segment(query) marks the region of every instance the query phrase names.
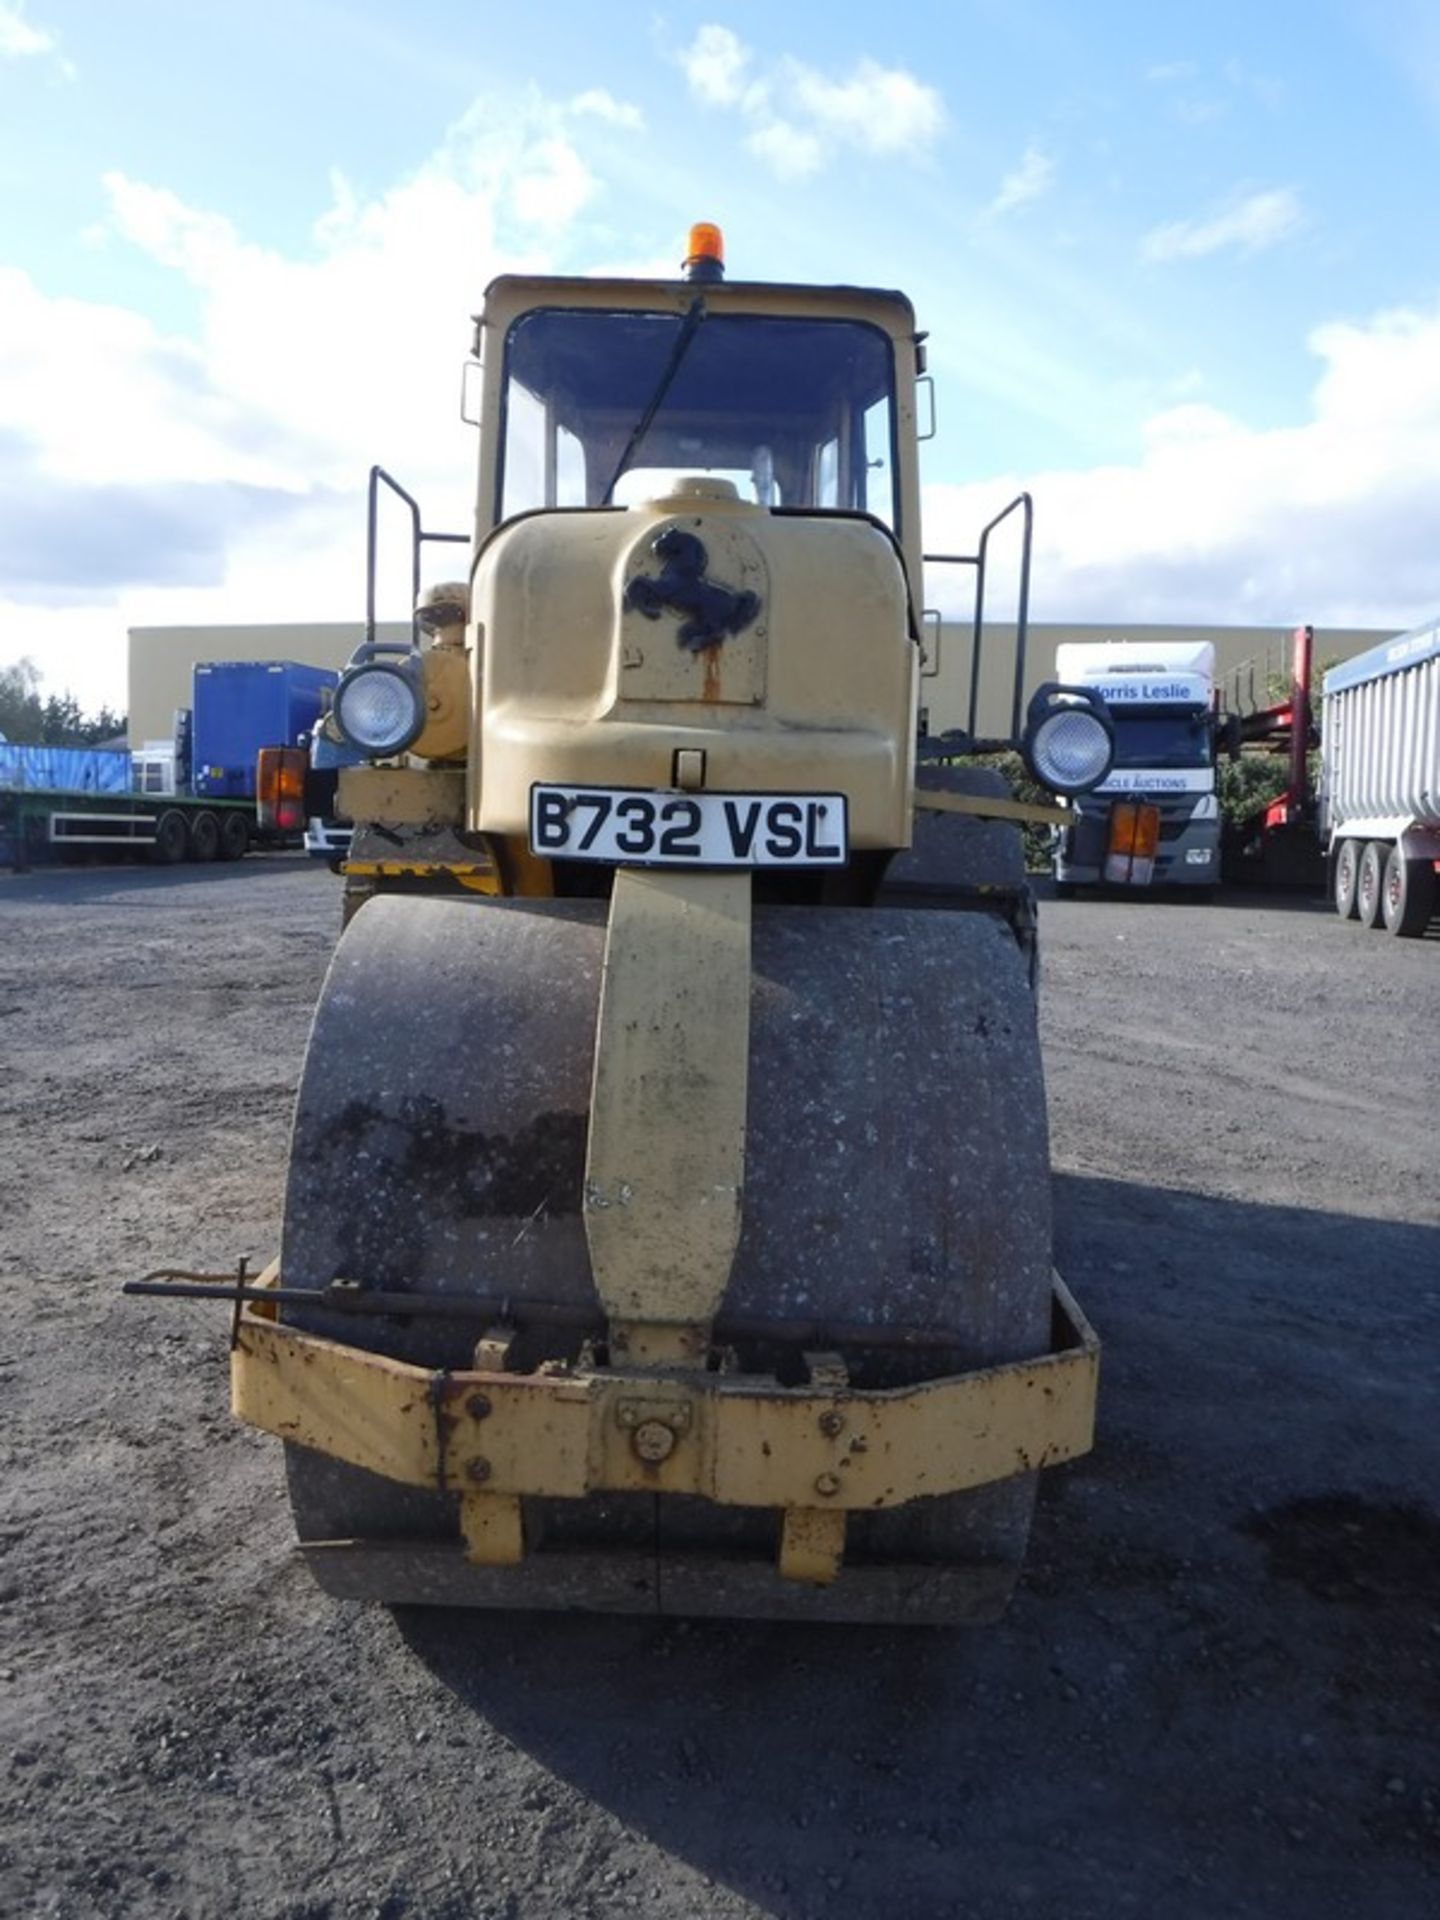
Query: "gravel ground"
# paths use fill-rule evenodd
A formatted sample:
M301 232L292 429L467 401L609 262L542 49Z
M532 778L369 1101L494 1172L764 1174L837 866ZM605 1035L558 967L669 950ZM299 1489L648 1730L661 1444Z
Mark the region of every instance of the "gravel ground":
M292 859L237 868L0 877L0 1277L11 1300L0 1382L0 1911L23 1916L376 1916L885 1916L1334 1920L1440 1912L1440 1447L1436 1418L1440 1253L1434 1159L1440 941L1398 942L1342 926L1316 904L1043 903L1043 1013L1051 1093L1060 1263L1107 1343L1098 1451L1047 1478L1026 1583L1004 1624L963 1634L403 1613L327 1601L292 1557L278 1446L230 1423L221 1312L119 1299L118 1281L165 1261L217 1267L274 1245L292 1088L338 915L338 883Z

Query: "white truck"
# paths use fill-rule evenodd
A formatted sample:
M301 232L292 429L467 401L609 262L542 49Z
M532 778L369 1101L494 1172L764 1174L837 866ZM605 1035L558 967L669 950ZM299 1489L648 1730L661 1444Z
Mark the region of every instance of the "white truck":
M1330 864L1333 902L1340 916L1405 937L1423 936L1440 901L1436 877L1440 858L1440 622L1433 622L1386 642L1329 671L1323 683L1320 825Z
M1215 654L1213 643L1199 641L1135 642L1111 640L1062 644L1056 651L1056 679L1063 685L1093 688L1102 697L1114 726L1115 756L1111 772L1099 786L1072 803L1073 822L1059 831L1055 852L1055 880L1062 895L1084 885L1148 890L1159 887L1213 888L1220 879L1220 820L1216 787L1217 725L1214 694Z

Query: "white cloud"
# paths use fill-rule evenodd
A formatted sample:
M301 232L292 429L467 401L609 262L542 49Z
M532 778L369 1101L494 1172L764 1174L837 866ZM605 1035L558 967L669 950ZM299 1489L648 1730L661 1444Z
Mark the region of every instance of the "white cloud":
M801 131L786 121L776 119L746 137L746 147L767 163L781 181L805 180L820 171L824 158L822 143L815 135Z
M838 152L849 149L873 155L918 158L934 145L946 126L941 95L904 68L888 68L866 56L847 77L835 77L791 56L774 61L766 72L753 74L755 56L731 29L713 24L703 26L678 60L694 96L709 107L733 109L752 126L744 145L784 181L812 177Z
M1038 148L1032 146L1027 148L1018 167L1005 176L996 195L987 210L989 216L998 218L1015 209L1042 196L1050 187L1054 174L1054 162Z
M229 480L248 485L282 485L289 469L266 451L244 445L242 411L213 387L199 348L160 336L146 319L125 310L76 299L45 297L19 269L0 268L0 421L7 433L36 449L38 470L47 479L73 486Z
M126 624L357 617L362 603L364 473L378 458L421 498L428 526L463 528L473 505L473 439L457 418L458 369L485 283L498 270L596 266L595 241L581 254L576 232L602 193L583 141L609 141L605 112L531 98L476 106L414 175L368 198L336 174L307 248L288 253L256 243L243 226L156 183L109 175L109 236L186 280L201 318L195 340L178 340L120 306L47 296L17 268L0 271L0 537L30 570L0 608L0 661L31 652L56 688L71 683L87 706L123 703ZM1309 339L1319 370L1309 417L1267 433L1210 406L1182 379L1133 464L930 491L930 544L962 550L1010 490L1028 483L1037 498L1036 617L1411 623L1440 607L1440 558L1431 525L1440 478L1440 305L1321 326ZM744 69L737 124L770 166L798 177L859 137L844 111L824 121L768 106L760 79ZM1010 360L1008 398L1032 401L1048 369Z
M1142 239L1141 250L1145 259L1160 262L1183 258L1198 258L1231 248L1249 256L1271 248L1295 232L1303 222L1303 211L1298 195L1289 187L1257 192L1209 219L1180 220L1156 227Z
M641 131L644 126L644 118L640 109L632 103L618 101L604 89L589 89L574 97L569 104L571 114L594 117L612 125L633 131Z
M58 42L50 32L32 25L24 16L23 6L7 4L5 0L0 0L0 59L15 59L51 56L65 78L74 78L75 71L72 64L60 54Z
M887 69L865 57L848 80L835 81L800 63L789 63L795 96L801 111L843 141L875 154L917 153L934 142L944 127L944 110L939 93L902 68Z
M368 199L337 173L308 247L290 254L256 243L234 222L158 184L107 174L108 244L130 244L192 287L200 312L196 340L169 339L134 311L48 295L18 269L0 269L0 571L0 662L31 653L53 686L74 685L84 704L123 704L126 625L357 617L363 606L363 488L369 463L379 460L422 500L427 526L465 529L473 509L473 436L458 418L459 371L486 282L499 270L558 270L598 186L576 140L595 114L530 96L505 106L479 102L415 175Z
M738 104L744 91L744 73L751 56L734 32L720 25L709 24L701 26L689 48L679 58L693 94L707 103L721 106Z
M131 181L120 172L110 171L101 177L109 201L115 229L160 264L177 269L197 285L217 277L230 258L244 250L232 224L221 216L190 208L174 192ZM331 175L347 195L347 210L353 212L353 201L340 176Z
M54 50L55 42L49 34L28 24L19 7L0 4L0 58L16 58L40 55Z
M486 281L502 266L544 268L597 191L597 182L564 126L563 112L530 100L502 127L492 109L468 114L424 168L380 195L362 203L341 175L332 179L332 202L315 223L315 248L297 259L247 241L225 218L187 205L171 192L112 173L104 179L116 230L153 259L180 272L202 297L204 365L218 392L243 413L257 442L280 453L301 484L351 485L375 457L423 478L450 469L435 449L454 445L457 372Z
M1407 627L1440 609L1440 551L1433 538L1434 500L1440 485L1440 306L1424 311L1407 309L1316 327L1307 343L1322 365L1306 421L1262 432L1214 407L1189 402L1160 413L1148 425L1143 453L1134 464L994 479L984 485L927 491L927 545L961 545L1010 493L1027 485L1037 503L1033 611L1038 619L1356 625Z
M597 182L569 140L558 136L540 142L529 152L527 168L517 177L514 188L515 211L522 221L544 229L568 226L593 196Z

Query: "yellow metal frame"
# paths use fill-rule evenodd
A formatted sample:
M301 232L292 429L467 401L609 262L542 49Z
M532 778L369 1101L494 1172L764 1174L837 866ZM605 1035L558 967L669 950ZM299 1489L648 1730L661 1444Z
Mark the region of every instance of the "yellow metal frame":
M962 1491L1079 1457L1092 1446L1100 1343L1069 1292L1054 1275L1051 1350L1038 1357L879 1392L851 1388L837 1355L809 1354L810 1381L790 1388L770 1377L667 1367L643 1369L551 1364L530 1375L504 1371L506 1340L493 1334L478 1345L474 1370L434 1372L283 1325L273 1304L251 1304L240 1314L232 1356L232 1404L237 1417L264 1431L404 1484L459 1494L467 1554L483 1564L514 1563L524 1555L519 1500L533 1496L581 1499L598 1492L648 1491L701 1496L721 1505L783 1510L780 1571L792 1578L822 1583L835 1577L844 1549L844 1515ZM281 1285L278 1262L262 1275L259 1286Z
M1067 825L1074 820L1073 810L1067 806L1014 800L996 796L975 796L917 787L913 797L916 809L961 814L985 819L1031 824Z
M345 875L375 879L402 878L435 879L439 877L451 877L461 888L492 897L500 897L503 892L501 880L492 863L477 862L469 867L452 862L391 861L347 860L341 863Z

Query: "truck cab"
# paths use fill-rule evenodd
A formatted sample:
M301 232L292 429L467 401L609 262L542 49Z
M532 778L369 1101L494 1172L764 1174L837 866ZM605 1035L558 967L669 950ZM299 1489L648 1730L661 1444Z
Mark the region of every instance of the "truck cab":
M1115 755L1109 774L1094 790L1074 800L1074 822L1059 831L1055 853L1056 882L1063 890L1087 885L1146 891L1159 887L1213 888L1220 879L1220 820L1216 788L1217 730L1214 699L1215 648L1208 642L1135 643L1122 641L1065 644L1057 649L1056 674L1066 685L1092 688L1103 700L1114 729Z

